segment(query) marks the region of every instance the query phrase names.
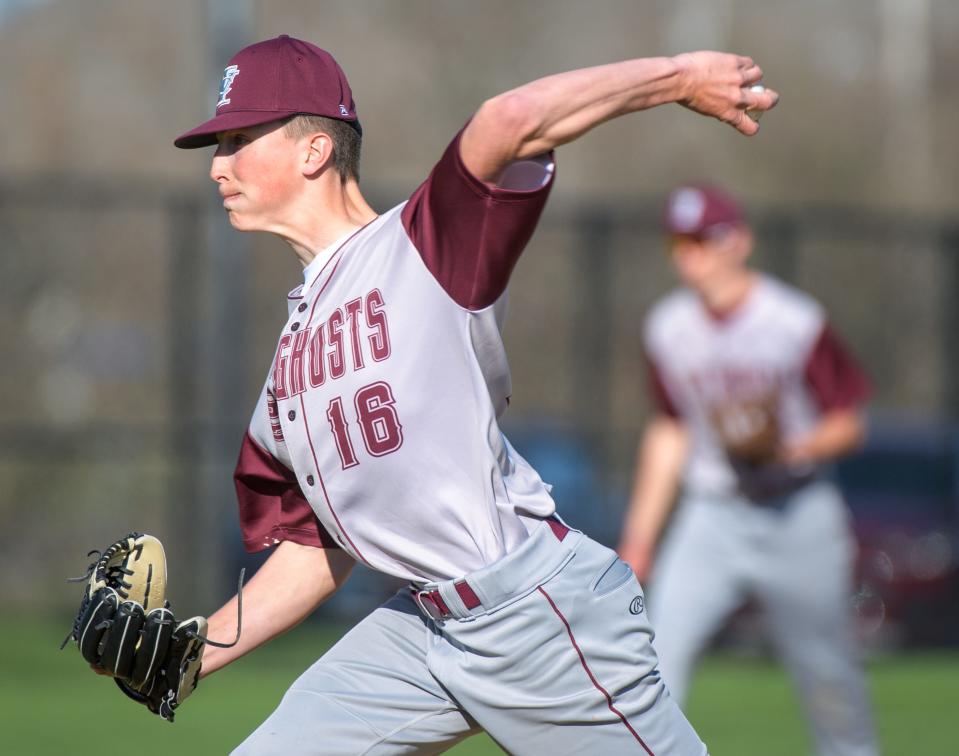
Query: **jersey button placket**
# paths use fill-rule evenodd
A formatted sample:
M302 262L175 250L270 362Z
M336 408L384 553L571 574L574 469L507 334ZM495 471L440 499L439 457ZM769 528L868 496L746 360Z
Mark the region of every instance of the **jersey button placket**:
M316 481L314 475L308 474L305 478L306 484L311 487L314 486ZM305 312L308 308L308 302L301 302L296 309L300 313ZM291 332L295 332L299 330L301 323L298 321L294 321L289 327ZM291 409L287 414L288 420L292 422L296 419L296 411Z

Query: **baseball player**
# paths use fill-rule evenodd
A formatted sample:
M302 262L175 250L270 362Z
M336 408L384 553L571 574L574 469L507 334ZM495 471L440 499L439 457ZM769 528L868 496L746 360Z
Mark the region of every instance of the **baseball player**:
M684 286L655 304L645 323L644 341L655 408L640 445L634 488L619 552L644 582L655 557L650 606L663 678L675 700L683 702L696 658L727 617L749 596L762 606L778 650L798 684L819 754L874 754L876 750L864 677L855 647L850 604L854 546L845 505L835 486L823 477L823 465L853 450L865 435L862 407L869 391L867 379L828 322L823 308L806 294L745 266L754 240L740 206L727 193L711 186L683 186L669 194L664 219L672 262ZM669 518L678 487L680 500L657 553L656 546Z
M355 627L295 682L271 715L235 753L437 753L483 728L510 753L702 753L706 750L660 680L638 581L618 556L558 519L548 487L509 443L496 424L510 397L510 377L500 333L509 275L536 225L554 178L554 149L611 118L673 101L726 122L748 136L758 129L744 111L772 108L778 95L748 91L762 73L749 58L709 52L631 61L566 73L536 81L485 102L446 149L428 177L404 203L379 215L364 200L357 182L361 131L348 79L330 54L304 41L282 36L241 49L227 65L213 118L174 140L182 149L216 145L211 172L234 228L271 232L285 240L303 265L304 282L288 295L289 316L241 449L235 479L245 546L250 550L275 549L245 590L243 638L230 649L211 648L203 661L206 675L297 624L342 585L356 561L411 583ZM236 628L235 598L209 618L209 636L232 636Z

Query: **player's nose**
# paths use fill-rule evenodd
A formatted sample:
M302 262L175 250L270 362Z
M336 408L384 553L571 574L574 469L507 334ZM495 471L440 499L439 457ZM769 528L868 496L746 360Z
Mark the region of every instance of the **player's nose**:
M222 153L222 147L218 145L211 162L210 177L215 183L220 183L228 178L228 156Z

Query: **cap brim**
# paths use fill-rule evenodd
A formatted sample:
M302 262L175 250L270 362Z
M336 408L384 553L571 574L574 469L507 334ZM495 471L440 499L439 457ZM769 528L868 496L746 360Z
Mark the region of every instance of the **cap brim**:
M216 134L220 132L260 125L294 115L296 111L234 111L218 115L176 138L173 143L177 148L192 149L210 146L217 144Z

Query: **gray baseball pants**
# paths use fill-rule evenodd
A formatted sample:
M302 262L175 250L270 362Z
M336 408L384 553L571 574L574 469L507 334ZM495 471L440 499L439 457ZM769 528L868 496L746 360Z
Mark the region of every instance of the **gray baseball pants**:
M441 752L483 729L507 752L517 754L706 754L706 749L660 679L642 589L629 568L609 550L579 532L543 523L522 546L496 563L460 580L425 586L415 602L411 591L403 590L360 622L292 685L273 714L233 753L238 755L293 754L429 754Z
M683 703L696 658L731 613L748 597L756 599L764 611L774 644L798 686L817 750L823 756L869 756L878 753L863 670L855 636L851 606L854 547L847 508L833 484L818 480L766 507L740 499L719 500L690 497L679 502L676 516L664 540L650 584L650 610L657 633L656 646L664 679L677 701Z

